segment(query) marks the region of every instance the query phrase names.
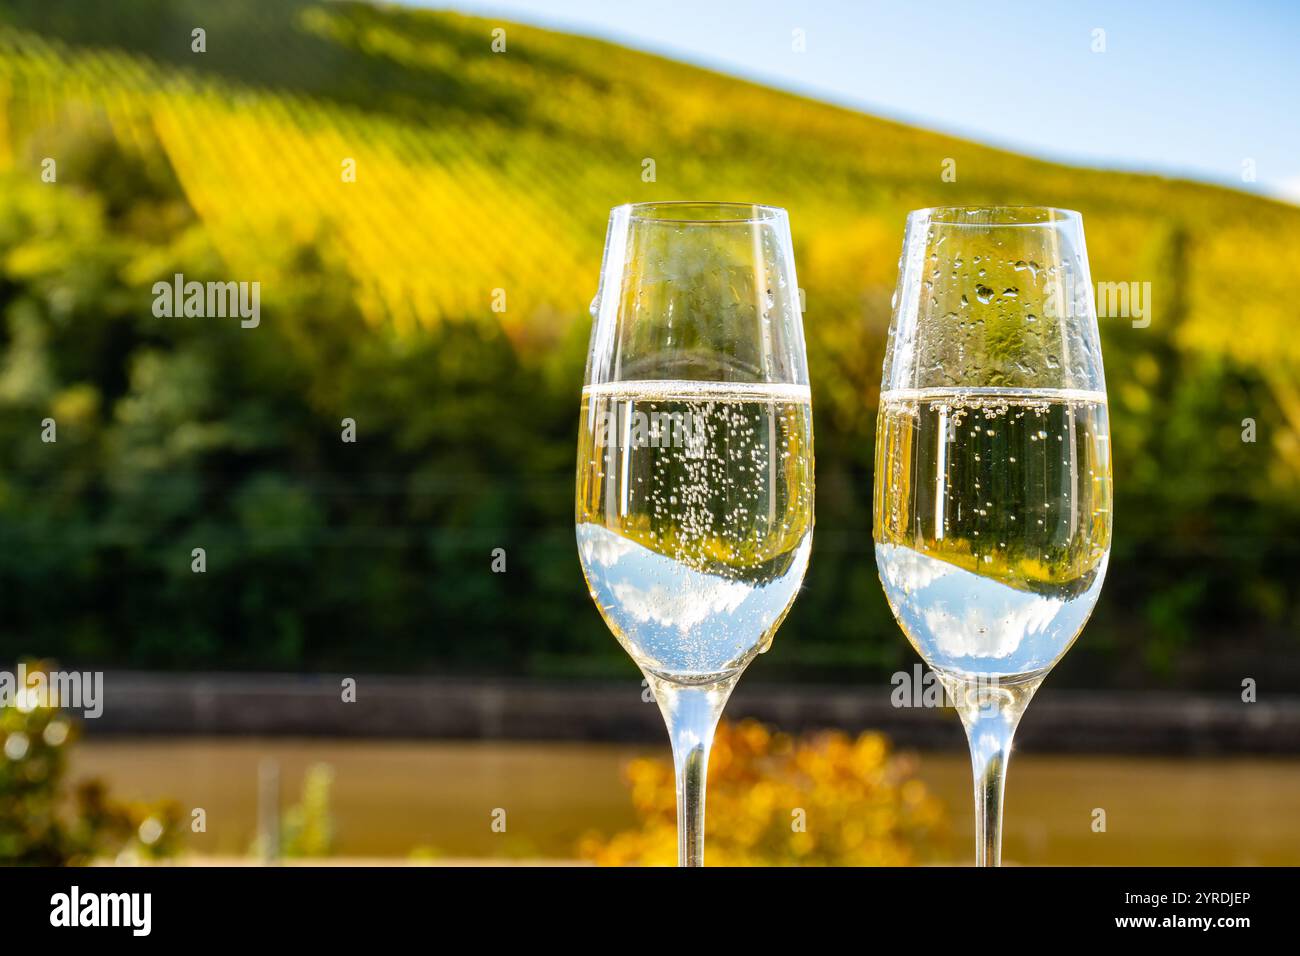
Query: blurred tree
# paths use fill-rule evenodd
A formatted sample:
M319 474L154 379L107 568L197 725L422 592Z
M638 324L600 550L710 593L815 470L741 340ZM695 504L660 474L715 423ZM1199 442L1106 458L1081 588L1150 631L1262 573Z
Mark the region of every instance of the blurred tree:
M103 783L95 780L81 782L70 795L66 779L68 752L76 738L76 727L71 718L48 704L37 691L19 689L17 701L0 704L0 864L54 866L86 864L105 859L127 862L165 858L174 855L180 848L184 824L179 806L170 801L155 804L123 803L110 798ZM47 670L46 665L28 664L28 674Z
M754 720L720 724L709 762L706 842L710 865L784 865L885 866L913 865L941 858L948 832L943 807L915 775L915 759L893 754L885 736L867 731L854 738L830 731L798 738L775 732ZM636 759L628 768L633 803L642 824L639 829L609 836L589 835L579 843L578 854L601 865L674 865L677 859L676 801L673 765L669 758Z

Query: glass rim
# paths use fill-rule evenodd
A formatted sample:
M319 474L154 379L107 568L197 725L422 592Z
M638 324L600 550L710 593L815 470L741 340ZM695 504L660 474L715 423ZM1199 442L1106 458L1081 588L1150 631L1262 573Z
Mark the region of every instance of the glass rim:
M1074 210L1057 207L1038 205L997 204L993 205L960 205L927 207L911 211L908 220L925 218L934 224L946 226L965 226L978 228L1029 227L1039 227L1082 222L1082 214Z
M788 215L784 208L760 203L729 201L674 200L670 201L652 201L622 204L611 210L611 217L625 211L630 221L656 223L672 223L684 225L725 225L748 224L779 221ZM704 215L704 211L712 211L723 215ZM693 211L697 211L697 215L689 215Z

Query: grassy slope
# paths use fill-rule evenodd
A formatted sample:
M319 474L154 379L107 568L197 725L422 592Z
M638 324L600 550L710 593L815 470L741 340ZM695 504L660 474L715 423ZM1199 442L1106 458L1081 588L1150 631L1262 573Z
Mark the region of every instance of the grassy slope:
M448 316L481 316L497 322L530 354L573 334L594 291L607 210L622 201L682 198L752 199L790 208L802 286L807 289L810 359L823 370L818 404L846 432L869 430L904 216L909 209L939 204L1035 203L1084 211L1095 281L1152 281L1154 324L1138 335L1121 320L1102 321L1114 394L1136 417L1148 413L1151 369L1125 367L1131 358L1164 365L1159 349L1169 348L1249 367L1270 384L1267 409L1229 410L1225 423L1249 414L1269 420L1275 476L1290 484L1300 470L1300 337L1294 335L1293 276L1300 273L1300 208L1203 184L1066 167L905 126L590 39L507 24L507 52L491 52L493 22L446 13L302 0L135 0L125 10L82 0L16 0L0 16L0 160L36 163L40 134L84 110L105 111L124 137L158 140L233 273L274 284L276 257L266 253L290 240L319 242L372 318L408 330ZM495 288L508 292L504 316L488 311ZM207 52L191 52L191 29L205 28ZM343 159L356 160L358 182L341 182ZM957 182L944 183L939 175L946 159L956 160ZM642 181L644 160L655 162L655 182Z
M1088 216L1095 279L1148 279L1170 230L1195 234L1191 306L1179 333L1185 345L1232 352L1246 361L1300 361L1300 344L1273 320L1297 253L1300 209L1209 186L1068 168L888 122L600 42L509 24L507 53L490 52L490 22L458 16L354 4L134 2L124 11L100 4L24 0L8 7L0 57L9 148L76 100L107 111L126 133L143 126L161 139L191 199L236 265L255 270L242 251L284 236L327 236L375 312L413 323L485 309L492 288L507 287L515 333L543 335L555 316L576 317L592 291L606 210L621 201L689 197L751 199L789 206L813 316L836 326L862 303L875 322L892 281L903 216L909 208L939 203L1040 202L1079 208ZM1239 312L1262 316L1241 326L1224 321L1220 298L1245 294ZM340 162L355 157L360 181L341 184ZM190 28L207 30L207 53L190 52ZM941 183L939 168L946 157L957 162L958 182ZM655 159L657 182L642 182L643 159Z

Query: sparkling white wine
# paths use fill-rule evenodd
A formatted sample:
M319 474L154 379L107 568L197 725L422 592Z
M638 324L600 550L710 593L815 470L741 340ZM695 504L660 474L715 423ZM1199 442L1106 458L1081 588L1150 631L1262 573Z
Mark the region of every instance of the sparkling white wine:
M1073 390L967 388L886 391L881 397L877 435L875 529L877 561L886 594L900 625L918 652L939 672L1014 680L1043 675L1073 643L1092 611L1105 574L1111 534L1111 470L1105 393Z
M811 410L808 386L678 381L637 381L584 388L578 462L576 521L580 558L593 599L615 636L643 669L679 683L708 683L735 674L766 647L795 598L808 562L813 524L813 471Z

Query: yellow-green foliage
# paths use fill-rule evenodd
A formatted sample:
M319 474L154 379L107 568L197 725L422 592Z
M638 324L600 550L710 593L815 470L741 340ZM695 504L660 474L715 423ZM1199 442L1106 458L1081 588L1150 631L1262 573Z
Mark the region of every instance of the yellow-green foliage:
M1300 209L1214 187L1145 176L1093 172L1036 160L880 119L597 41L507 23L508 52L492 53L490 32L502 23L451 14L299 0L229 3L221 20L182 15L204 4L142 0L125 10L67 0L39 0L0 16L0 162L31 163L16 152L24 134L83 109L103 111L124 141L161 140L189 198L233 264L256 272L266 242L325 238L354 278L369 313L405 324L486 311L492 288L511 290L505 321L519 337L552 335L554 318L576 319L593 291L605 215L619 201L688 198L763 200L790 208L813 334L822 345L876 335L893 279L904 213L924 205L1021 202L1067 206L1085 211L1096 279L1151 279L1174 226L1193 233L1185 318L1172 316L1173 289L1158 290L1156 321L1180 320L1179 343L1271 365L1300 362L1300 340L1285 327L1289 277L1300 271ZM208 22L206 54L190 54L187 29L163 44L156 22ZM943 161L955 160L956 182L940 181ZM356 160L356 183L344 183L342 163ZM642 180L646 159L655 161L655 181ZM75 30L56 13L76 13Z
M333 768L327 764L316 764L309 768L304 778L301 801L286 812L283 825L282 852L285 857L328 857L334 848L334 823L331 811L331 793L334 776Z
M598 41L507 23L508 52L492 53L490 32L503 24L454 14L302 0L234 1L215 22L190 0L141 0L125 10L71 0L26 0L0 16L0 163L36 170L47 151L28 134L59 127L82 113L105 115L125 143L160 142L190 202L233 272L271 283L280 267L266 250L314 240L350 279L365 314L402 329L475 314L502 323L519 345L555 342L570 323L583 321L595 284L607 210L618 202L683 198L763 201L790 208L814 365L844 373L825 383L818 403L850 424L864 423L875 385L905 212L942 204L1021 203L1057 205L1084 211L1095 281L1153 281L1153 338L1265 370L1288 425L1272 441L1298 474L1300 336L1292 335L1291 278L1300 272L1300 209L1227 189L1151 176L1098 172L1045 162L876 118ZM188 52L188 27L164 44L156 23L209 22L206 54ZM508 291L506 312L488 311L494 288ZM939 178L947 160L955 162L956 182ZM344 182L346 161L355 161L355 182ZM654 162L654 181L642 177L647 159Z
M710 759L706 808L706 853L710 865L822 865L881 866L912 865L933 859L947 837L943 807L915 775L916 760L892 752L888 740L879 733L865 732L854 738L836 730L800 737L774 732L755 720L720 724ZM592 834L581 841L578 854L601 865L673 865L677 858L675 783L670 758L636 759L626 771L640 828L606 837Z
M78 731L72 718L49 705L36 690L18 690L18 700L0 707L0 865L71 865L106 860L133 861L159 859L176 854L185 828L181 807L170 801L157 803L123 802L110 798L103 782L89 779L71 787L66 779L68 755ZM28 675L37 672L37 665L28 665Z
M492 53L490 32L501 23L451 14L299 0L229 3L227 17L208 26L208 53L189 54L186 29L163 45L154 22L194 23L187 0L141 0L126 11L69 0L39 0L0 16L0 165L22 164L34 172L45 151L27 136L88 112L107 116L124 143L160 142L187 196L234 274L272 283L281 267L266 250L311 241L351 280L358 303L369 318L404 330L473 314L502 324L525 351L558 340L571 322L582 322L595 285L607 210L620 202L688 198L762 201L790 208L814 368L839 370L819 388L819 406L850 427L868 427L905 213L922 205L1045 203L1084 211L1095 281L1153 281L1153 338L1263 370L1286 424L1270 436L1291 481L1300 473L1300 337L1292 334L1290 282L1300 271L1300 209L1204 184L1069 168L898 124L601 42L507 23L508 52ZM489 311L494 289L508 291L506 312ZM1136 411L1147 390L1137 387L1120 404ZM54 16L52 8L76 11L76 30ZM939 178L946 160L955 161L956 182ZM355 182L344 182L344 162L355 161ZM654 180L643 179L646 160L654 162ZM1122 335L1125 319L1106 322Z
M278 855L287 858L321 858L331 856L335 847L335 826L331 806L331 796L335 770L329 764L317 763L308 768L303 779L300 801L286 810L280 824ZM252 841L249 852L252 857L264 858L269 854L263 838L261 834Z

